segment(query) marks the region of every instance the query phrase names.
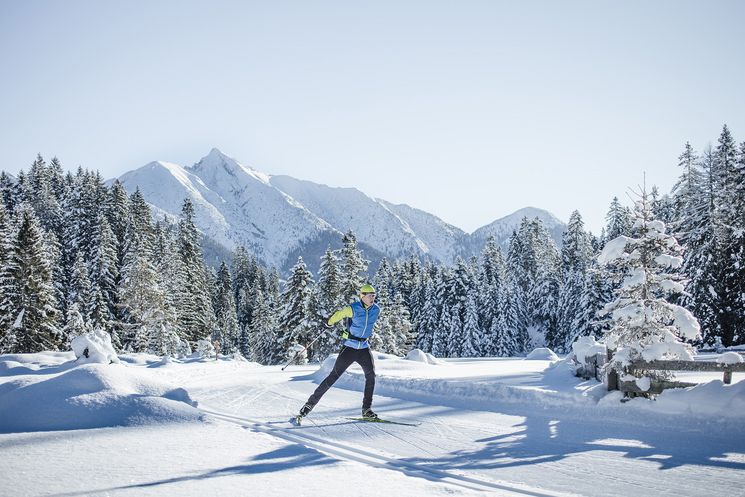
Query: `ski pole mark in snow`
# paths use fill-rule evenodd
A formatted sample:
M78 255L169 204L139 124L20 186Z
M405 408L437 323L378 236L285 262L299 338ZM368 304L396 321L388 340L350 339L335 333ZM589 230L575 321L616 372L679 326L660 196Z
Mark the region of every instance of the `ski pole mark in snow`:
M354 461L376 467L398 471L410 476L416 476L432 481L438 481L473 490L497 490L513 495L536 497L556 497L574 495L565 493L551 492L526 486L488 480L449 472L412 463L347 444L319 438L304 432L300 432L297 427L292 428L275 426L269 423L224 413L203 407L199 410L207 415L270 435L348 460Z

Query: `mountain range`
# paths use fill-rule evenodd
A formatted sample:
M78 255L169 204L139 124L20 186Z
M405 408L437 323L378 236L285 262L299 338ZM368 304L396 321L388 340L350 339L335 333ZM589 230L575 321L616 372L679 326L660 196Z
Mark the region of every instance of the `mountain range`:
M264 264L276 267L283 273L295 264L301 254L311 270L316 272L321 256L328 246L340 248L343 233L352 230L373 271L383 256L393 260L414 255L450 265L459 256L465 258L480 252L488 236L494 236L501 245L506 248L509 237L524 217L541 219L558 245L566 225L546 210L528 207L486 225L469 234L431 214L404 204L395 204L379 198L373 198L354 188L337 188L285 176L271 176L245 165L214 148L194 165L186 167L168 162L156 161L121 175L118 179L129 193L139 189L157 217L165 215L178 218L185 197L190 198L195 208L195 223L205 236L205 257L209 263L224 258L238 245L243 245Z

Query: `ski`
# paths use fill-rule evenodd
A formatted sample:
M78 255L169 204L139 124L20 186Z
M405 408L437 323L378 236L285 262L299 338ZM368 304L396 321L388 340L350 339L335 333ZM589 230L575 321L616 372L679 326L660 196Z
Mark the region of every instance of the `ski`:
M422 423L409 423L384 419L366 418L360 417L356 418L352 417L349 417L345 419L356 421L377 423L392 424L408 426L418 426Z

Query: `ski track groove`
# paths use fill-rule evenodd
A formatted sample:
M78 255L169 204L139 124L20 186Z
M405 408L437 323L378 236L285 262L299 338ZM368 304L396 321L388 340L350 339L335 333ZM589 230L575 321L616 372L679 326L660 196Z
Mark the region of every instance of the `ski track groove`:
M217 411L203 407L199 410L207 415L270 435L317 450L334 455L346 460L350 460L376 467L398 471L411 476L418 476L433 481L441 481L456 486L473 490L505 491L517 495L536 497L548 497L567 496L572 494L553 492L540 489L521 488L506 482L497 482L419 465L398 459L394 456L389 456L341 442L322 439L307 433L296 433L300 427L288 428L274 426L264 422Z

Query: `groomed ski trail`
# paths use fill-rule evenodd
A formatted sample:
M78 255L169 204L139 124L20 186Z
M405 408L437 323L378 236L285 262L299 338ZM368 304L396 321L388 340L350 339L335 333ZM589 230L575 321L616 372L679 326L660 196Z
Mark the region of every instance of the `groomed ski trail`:
M344 443L323 439L302 431L303 426L280 426L288 421L267 422L222 412L206 407L200 407L199 410L206 415L222 421L231 423L310 448L347 460L369 465L374 467L397 471L407 475L445 483L472 490L489 491L500 491L503 495L541 497L569 497L576 494L552 492L501 481L490 481L485 479L461 475L416 464Z

